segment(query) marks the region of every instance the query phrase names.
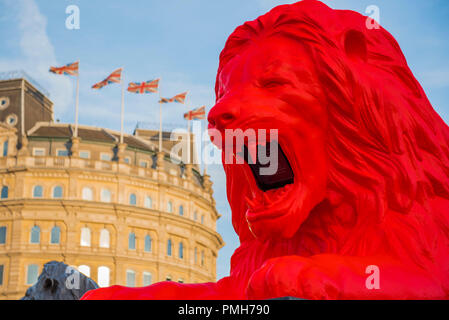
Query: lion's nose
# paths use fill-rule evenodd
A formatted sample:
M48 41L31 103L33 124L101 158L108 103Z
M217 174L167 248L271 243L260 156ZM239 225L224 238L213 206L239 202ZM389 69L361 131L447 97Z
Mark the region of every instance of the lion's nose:
M229 126L232 122L238 118L239 114L239 108L235 106L234 107L230 107L224 104L216 104L210 111L208 117L208 121L210 126L217 129L223 129Z

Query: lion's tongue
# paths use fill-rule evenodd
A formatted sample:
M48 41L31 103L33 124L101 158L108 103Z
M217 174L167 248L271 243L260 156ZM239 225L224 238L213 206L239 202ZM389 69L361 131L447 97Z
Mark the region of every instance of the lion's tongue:
M291 167L279 144L275 141L271 142L267 142L265 146L258 145L257 155L266 155L266 159L270 159L267 164L261 164L257 156L255 162L251 160L247 147L244 145L244 158L250 167L256 181L258 187L263 191L280 188L288 184L292 184L294 179L294 175ZM270 143L273 143L277 145L277 156L272 160L270 153ZM260 170L264 167L266 172L272 171L271 168L276 168L276 164L270 162L277 161L277 170L273 174L269 175Z

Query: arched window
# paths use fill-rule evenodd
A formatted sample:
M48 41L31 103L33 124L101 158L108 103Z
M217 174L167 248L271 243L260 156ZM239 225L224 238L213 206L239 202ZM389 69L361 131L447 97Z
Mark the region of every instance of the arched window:
M99 246L102 248L109 248L110 246L110 234L108 230L104 228L100 231L100 242Z
M167 244L167 255L170 256L172 255L172 243L171 239L168 239Z
M3 186L1 190L1 199L7 199L8 197L8 193L9 189L8 186Z
M152 274L149 272L143 272L143 286L146 286L151 285L152 281Z
M92 201L93 199L93 191L92 189L88 187L84 187L82 190L82 199L85 200Z
M144 206L147 208L152 208L152 201L151 197L147 196L145 197Z
M91 245L91 230L87 227L85 227L81 229L81 237L80 244L81 246L90 247Z
M43 187L39 185L35 186L34 185L33 192L33 197L36 198L42 198L43 196Z
M8 140L6 140L3 145L3 155L5 158L8 154L8 147L9 145Z
M194 251L194 264L197 264L197 249L195 246Z
M133 193L131 193L129 197L129 204L132 205L136 205L137 203L137 198L135 194Z
M202 215L201 218L201 224L204 224L204 215Z
M183 248L183 244L181 241L179 244L179 250L178 255L180 259L183 259L183 250L184 252Z
M129 235L129 243L128 248L131 250L135 250L136 248L136 237L134 233L132 231Z
M98 269L98 283L99 287L108 287L110 282L110 270L108 267L104 266L100 266Z
M78 267L78 271L84 274L85 276L90 277L90 267L86 265L81 265Z
M104 202L111 202L111 192L107 189L102 189L101 192L101 201Z
M51 238L50 243L53 244L59 244L60 242L60 228L58 226L54 226L51 231Z
M184 215L184 208L181 204L179 207L179 215L182 216Z
M152 248L152 240L150 235L146 235L145 237L145 241L144 250L146 252L151 252Z
M167 204L167 210L168 212L172 212L173 210L173 206L171 201L170 200Z
M205 259L204 254L204 250L202 250L201 253L201 266L204 266Z
M197 211L194 211L194 219L196 222L197 218Z
M39 226L36 226L36 225L32 227L31 232L30 238L30 242L36 244L40 243L40 230Z
M131 287L135 287L135 272L132 270L127 270L126 273L126 286Z
M53 198L62 198L63 194L63 190L61 186L56 186L55 188L54 186L53 193Z
M27 280L26 284L28 285L32 285L37 282L38 276L38 265L36 264L29 264L27 268Z

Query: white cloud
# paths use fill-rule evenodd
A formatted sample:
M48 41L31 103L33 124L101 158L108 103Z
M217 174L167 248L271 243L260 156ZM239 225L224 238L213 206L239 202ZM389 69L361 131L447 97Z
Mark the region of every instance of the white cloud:
M59 66L58 62L56 58L55 51L46 31L47 23L47 19L40 11L34 0L18 0L16 1L7 1L6 4L9 10L15 13L13 19L17 22L19 34L19 40L15 45L20 51L20 56L12 58L0 58L0 70L4 71L23 70L50 92L50 99L54 102L56 112L62 112L73 105L73 81L65 76L58 76L48 73L49 66Z

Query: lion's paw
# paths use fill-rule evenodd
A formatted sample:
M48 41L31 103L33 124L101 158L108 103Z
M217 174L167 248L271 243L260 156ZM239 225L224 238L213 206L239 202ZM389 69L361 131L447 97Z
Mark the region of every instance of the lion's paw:
M247 289L247 297L250 299L266 299L290 296L305 299L336 299L339 291L335 280L323 269L322 269L310 259L297 256L288 256L286 257L274 258L265 262L264 265L253 274L249 281Z

